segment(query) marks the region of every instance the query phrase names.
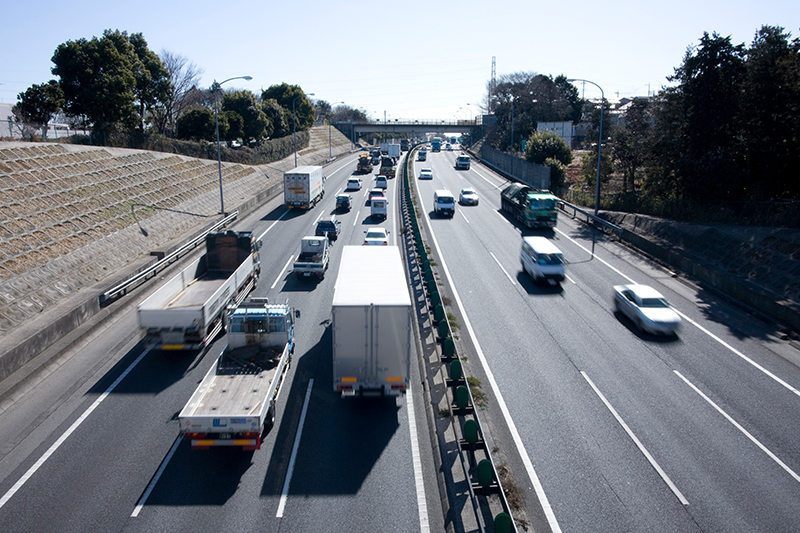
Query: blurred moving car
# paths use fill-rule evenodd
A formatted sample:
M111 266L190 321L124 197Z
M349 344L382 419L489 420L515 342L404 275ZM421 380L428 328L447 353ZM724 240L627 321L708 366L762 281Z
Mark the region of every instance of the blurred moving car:
M336 206L337 210L344 211L349 211L352 206L352 200L350 195L346 194L339 194L336 198Z
M565 280L565 260L562 252L549 239L539 236L524 236L521 243L520 258L523 270L529 274L535 282L542 280L552 284Z
M369 195L368 200L371 204L371 200L374 198L380 197L384 197L385 193L383 189L378 188L374 188L369 191Z
M366 231L365 239L363 245L388 245L388 231L383 228L373 228Z
M349 178L347 182L346 190L360 190L361 188L361 179L359 178Z
M375 179L375 187L378 188L387 189L388 187L388 181L387 176L382 175L378 175Z
M469 188L465 188L461 190L459 197L459 203L462 205L479 205L479 198L477 192L473 189Z
M421 180L432 180L433 178L433 173L431 169L429 168L423 168L420 172L418 179Z
M614 302L616 310L629 317L640 331L656 334L675 335L681 324L681 318L659 292L649 286L641 285L622 285L614 287Z

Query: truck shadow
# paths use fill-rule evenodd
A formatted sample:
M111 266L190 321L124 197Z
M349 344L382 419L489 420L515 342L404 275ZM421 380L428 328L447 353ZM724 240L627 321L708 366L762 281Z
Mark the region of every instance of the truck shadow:
M205 505L222 506L235 494L240 485L242 477L253 464L254 451L243 451L237 447L214 448L207 450L192 450L188 441L183 439L147 500L147 506L190 506Z
M313 495L356 494L384 452L400 425L398 418L398 400L392 397L370 398L343 398L332 390L332 332L329 324L318 343L296 359L297 366L290 390L284 391L287 402L283 412L279 413L274 433L274 446L262 487L261 496L277 496L281 494L309 381L315 379L305 420L290 487L290 494Z
M167 389L183 379L191 372L204 360L207 353L212 352L215 358L226 344L221 335L204 350L171 351L161 350L151 350L113 390L111 394L157 394ZM101 394L126 370L145 349L144 342L141 341L114 365L110 371L93 385L89 392L91 394Z

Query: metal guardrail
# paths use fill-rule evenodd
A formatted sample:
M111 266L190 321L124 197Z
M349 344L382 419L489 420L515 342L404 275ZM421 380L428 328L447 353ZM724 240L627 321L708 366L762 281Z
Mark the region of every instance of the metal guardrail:
M588 212L580 207L569 203L563 200L559 199L558 206L565 214L569 214L568 209L572 210L571 218L575 219L579 218L579 214L584 217L586 223L606 233L606 232L615 234L621 238L624 229L611 223Z
M129 289L134 288L149 277L155 276L158 272L190 251L204 241L206 235L223 227L238 217L239 211L237 210L230 214L190 241L184 244L172 253L155 263L151 266L98 296L100 306L102 307L107 305L118 298L125 295Z

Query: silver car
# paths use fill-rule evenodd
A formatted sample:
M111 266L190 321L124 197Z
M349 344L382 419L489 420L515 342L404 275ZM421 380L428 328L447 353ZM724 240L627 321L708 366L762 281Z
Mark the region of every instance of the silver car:
M459 197L459 203L462 205L479 205L479 198L477 192L473 189L469 188L465 188L461 190Z
M681 324L681 318L659 292L649 286L641 285L621 285L614 287L614 302L616 310L630 318L641 331L655 334L672 335L676 333Z

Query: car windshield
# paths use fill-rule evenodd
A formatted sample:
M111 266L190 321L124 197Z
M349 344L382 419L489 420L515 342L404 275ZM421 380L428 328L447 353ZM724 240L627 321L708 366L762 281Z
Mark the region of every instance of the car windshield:
M537 261L541 265L558 265L563 263L563 256L560 254L540 254Z
M666 308L670 306L664 298L643 298L642 301L641 307L652 308Z
M474 195L475 193L473 190L469 189L465 189L461 191L463 195Z
M379 231L369 231L366 236L367 239L380 239L385 238L385 234L383 232Z

